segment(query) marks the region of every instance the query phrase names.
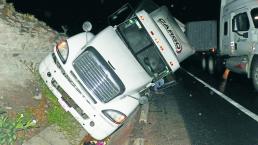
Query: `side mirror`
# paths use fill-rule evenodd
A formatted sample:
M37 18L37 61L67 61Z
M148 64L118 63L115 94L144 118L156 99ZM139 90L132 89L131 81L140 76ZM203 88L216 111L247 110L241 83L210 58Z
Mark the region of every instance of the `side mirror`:
M123 22L129 18L133 16L134 12L134 11L130 4L128 3L124 5L119 9L108 17L108 21L109 25L114 26L112 25L117 25Z
M86 32L88 32L92 30L92 25L89 21L85 21L82 26L82 29Z
M245 38L248 38L248 32L244 32L246 33L243 33L243 37Z

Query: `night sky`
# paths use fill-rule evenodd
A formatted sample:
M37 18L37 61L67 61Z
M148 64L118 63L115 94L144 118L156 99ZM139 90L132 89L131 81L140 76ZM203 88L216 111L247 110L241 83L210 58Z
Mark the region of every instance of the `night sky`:
M138 0L75 0L71 1L65 0L7 0L13 3L17 11L24 13L27 13L35 15L35 17L45 22L50 26L56 30L61 32L61 26L68 26L73 34L82 31L81 26L84 21L87 20L91 21L93 25L93 32L97 32L104 28L107 24L107 16L109 15L124 4L128 2L135 6ZM178 19L185 23L190 21L199 20L213 20L217 19L219 12L219 0L153 0L159 5L167 5L174 16Z

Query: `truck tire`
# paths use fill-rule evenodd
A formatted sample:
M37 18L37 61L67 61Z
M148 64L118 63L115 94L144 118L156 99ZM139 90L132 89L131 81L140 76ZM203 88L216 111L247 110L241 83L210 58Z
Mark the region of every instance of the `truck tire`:
M254 58L252 65L252 71L251 69L252 79L253 85L256 91L258 92L258 58Z
M216 74L217 75L220 77L222 76L225 70L225 68L224 59L219 57L216 57L215 64L215 71L214 71Z
M204 56L202 56L201 62L201 66L203 71L206 71L207 66L206 57Z
M208 63L207 61L208 66L208 70L209 74L212 74L210 75L214 74L215 70L215 61L213 57L211 56L208 57Z

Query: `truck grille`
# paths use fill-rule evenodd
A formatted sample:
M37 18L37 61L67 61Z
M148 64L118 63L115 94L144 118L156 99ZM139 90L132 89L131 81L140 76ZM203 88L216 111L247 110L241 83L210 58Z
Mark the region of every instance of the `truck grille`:
M92 93L103 102L107 103L108 102L120 94L124 92L124 86L121 81L115 73L109 66L108 64L103 58L93 47L90 47L84 52L74 61L73 65L77 73L89 91Z

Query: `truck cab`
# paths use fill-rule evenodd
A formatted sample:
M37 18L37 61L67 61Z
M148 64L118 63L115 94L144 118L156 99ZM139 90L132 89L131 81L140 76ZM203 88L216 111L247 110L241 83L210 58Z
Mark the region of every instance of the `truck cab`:
M220 21L220 25L221 46L220 48L221 54L226 54L230 56L248 55L251 53L253 53L253 49L254 45L258 40L257 30L258 26L258 5L257 1L253 0L237 0L233 1L229 1L221 4L222 5Z
M118 25L107 27L96 35L88 31L80 33L65 40L60 41L54 48L52 52L40 63L39 70L41 76L49 88L57 98L62 107L73 115L73 116L94 139L101 140L110 135L122 125L127 118L136 108L139 104L140 92L148 88L153 81L161 78L175 71L180 67L179 63L194 53L194 52L186 40L184 34L166 7L161 7L154 11L148 14L145 10L138 11L135 15Z
M248 78L251 78L253 82L254 87L258 92L258 48L257 50L258 44L258 2L255 0L226 0L221 3L220 28L220 51L221 55L227 55L230 57L226 61L226 67L234 72L242 74L247 74Z

